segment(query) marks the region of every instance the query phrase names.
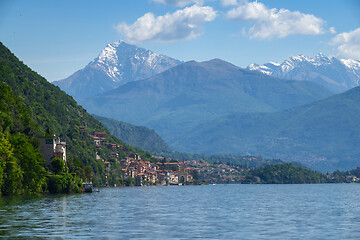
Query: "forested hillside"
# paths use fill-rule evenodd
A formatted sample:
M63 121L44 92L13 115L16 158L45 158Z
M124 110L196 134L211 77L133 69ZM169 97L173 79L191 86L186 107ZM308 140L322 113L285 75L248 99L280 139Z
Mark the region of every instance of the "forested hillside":
M145 127L141 126L137 126L127 123L95 115L93 115L96 119L100 121L113 135L120 139L127 144L150 152L159 154L162 153L171 153L172 151L167 144L155 131Z
M25 65L14 56L4 45L0 42L0 65L1 101L0 121L1 127L0 138L2 142L1 147L1 168L0 173L8 187L10 176L6 174L10 171L23 180L11 179L21 187L19 188L14 185L12 189L17 189L21 192L39 192L46 173L42 165L42 157L38 149L39 145L38 138L45 135L50 136L56 135L66 142L67 150L67 166L70 172L75 173L84 180L95 180L99 184L106 183L105 166L102 160L95 158L97 151L102 159L108 160L112 151L106 148L96 149L94 142L89 133L94 131L107 133L106 142L124 146L120 149L116 150L119 155L124 157L135 152L140 153L144 159L151 159L150 155L126 145L121 141L110 134L103 125L90 115L69 96ZM115 181L119 181L120 171L114 162L114 171L109 171L108 175ZM35 161L26 163L22 156L26 156L29 161ZM10 188L6 187L5 194L13 194L7 192ZM23 184L30 184L29 186Z

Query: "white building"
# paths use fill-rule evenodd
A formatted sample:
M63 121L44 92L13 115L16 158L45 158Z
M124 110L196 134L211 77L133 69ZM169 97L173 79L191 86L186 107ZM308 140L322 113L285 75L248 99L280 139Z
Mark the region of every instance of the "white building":
M66 142L61 142L60 138L56 138L55 134L53 137L44 137L40 138L40 151L43 155L43 157L45 160L45 165L50 166L51 161L55 158L60 158L64 160L64 163L66 163Z

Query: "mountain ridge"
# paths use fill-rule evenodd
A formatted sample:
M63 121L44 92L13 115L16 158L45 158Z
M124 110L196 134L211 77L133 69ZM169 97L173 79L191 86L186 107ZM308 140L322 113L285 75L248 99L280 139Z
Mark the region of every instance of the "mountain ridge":
M314 58L301 55L293 56L279 63L270 62L262 65L254 64L249 65L247 69L254 71L258 71L268 75L284 79L313 81L326 87L334 93L340 93L360 85L360 61L349 59L338 59L334 57L329 58L319 52Z
M310 167L324 172L338 169L347 170L357 167L359 163L360 151L356 145L360 140L360 132L357 125L360 120L360 86L344 92L319 101L277 112L267 113L234 113L206 123L189 130L192 134L179 137L176 144L178 151L215 153L219 155L223 151L234 154L259 154L265 157L279 158L285 161L295 161L300 162Z
M199 122L215 118L235 111L252 112L266 112L279 110L306 103L330 96L330 92L316 83L304 81L287 81L244 69L219 59L202 62L191 61L178 65L148 79L131 82L103 94L80 101L80 103L92 113L137 125L142 125L153 129L168 142L171 138L175 138L177 134L181 133L191 126L196 126Z
M108 44L101 52L98 57L93 60L82 69L79 70L67 78L57 81L52 82L76 99L93 96L110 90L131 81L135 81L150 77L182 62L181 61L161 54L157 54L151 51L128 44L120 39L120 41Z

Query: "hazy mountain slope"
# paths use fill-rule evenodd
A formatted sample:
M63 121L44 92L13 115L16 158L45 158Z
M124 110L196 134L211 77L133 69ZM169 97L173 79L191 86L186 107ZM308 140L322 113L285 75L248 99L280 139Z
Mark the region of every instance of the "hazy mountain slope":
M171 153L172 151L164 140L153 130L141 126L137 126L127 123L107 118L95 115L93 115L96 119L100 121L110 132L112 134L120 139L127 144L153 153Z
M240 154L249 153L255 155L259 154L267 157L273 157L288 161L298 161L320 170L331 171L337 169L350 169L360 165L360 130L359 126L360 118L360 86L344 93L307 105L273 113L238 113L229 115L196 127L180 138L173 145L178 151L213 153L227 153Z
M236 111L247 112L269 112L288 108L310 102L327 97L331 94L328 90L312 82L298 81L287 81L270 77L263 74L242 69L219 59L199 63L192 61L179 65L148 79L129 83L109 92L85 100L80 102L89 112L138 125L142 125L154 129L168 142L191 128L201 123Z
M97 58L92 61L84 68L76 72L67 78L62 80L53 82L56 85L76 99L93 96L97 94L105 92L131 81L135 81L147 78L164 71L171 67L181 63L181 61L162 55L154 53L151 51L128 44L122 41L121 41L106 45L106 47Z
M271 76L285 79L313 81L327 88L335 93L343 92L359 85L360 81L360 61L348 59L338 59L334 57L330 58L327 57L322 54L318 54L313 58L300 55L291 57L291 58L280 63L274 63L272 62L261 65L253 64L247 67L247 69L261 72Z

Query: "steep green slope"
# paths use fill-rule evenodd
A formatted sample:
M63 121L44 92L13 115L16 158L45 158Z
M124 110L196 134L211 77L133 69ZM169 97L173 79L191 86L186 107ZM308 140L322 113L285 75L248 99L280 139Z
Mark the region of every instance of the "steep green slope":
M344 93L310 104L274 113L236 113L204 124L193 129L192 133L179 139L176 143L177 148L182 151L214 153L221 153L225 152L236 154L244 153L259 154L288 161L298 161L319 170L326 171L332 171L336 169L350 169L360 165L360 151L359 147L360 139L360 130L359 126L360 118L360 86Z
M79 126L87 125L88 128L101 130L104 129L100 123L94 119L71 98L57 87L51 84L45 79L20 62L7 48L2 45L0 47L0 81L5 83L10 86L15 94L26 104L30 111L33 119L41 126L41 130L50 134L55 134L63 139L67 142L69 158L78 158L88 164L95 154L95 149L88 146L91 145L91 139L82 136L79 130Z
M112 134L120 139L127 144L147 151L160 154L161 153L168 153L172 152L172 151L167 144L156 132L145 127L137 126L127 123L107 118L95 115L93 115L96 119L100 121L110 132Z
M45 175L46 171L44 167L44 161L38 149L39 143L35 137L39 129L37 125L31 118L31 114L23 103L15 96L10 88L5 84L0 81L0 194L9 195L23 193L32 193L39 192L45 183Z
M153 160L149 154L145 152L137 150L130 146L126 145L121 141L110 134L104 126L90 115L69 96L18 60L3 44L0 44L0 82L10 87L12 91L30 112L31 119L39 126L37 131L33 134L37 137L44 135L51 135L55 134L66 142L68 165L70 172L75 172L85 180L93 179L99 184L104 184L107 180L105 174L105 165L100 159L96 159L96 152L105 160L109 160L111 155L115 150L109 149L105 146L101 150L97 149L89 133L93 131L107 133L107 143L113 143L119 145L123 145L123 148L116 150L121 158L130 155L134 152L140 153L144 159ZM118 179L120 174L120 167L116 165L116 161L113 162L114 171L109 172L108 175L114 174L114 179Z
M324 88L312 82L300 81L287 81L273 78L263 74L243 69L218 59L205 62L190 61L172 68L149 79L129 83L109 92L81 101L81 103L89 112L114 119L148 127L154 130L168 142L171 148L171 142L185 132L203 122L238 111L245 112L268 112L285 109L307 103L330 96L330 92Z

